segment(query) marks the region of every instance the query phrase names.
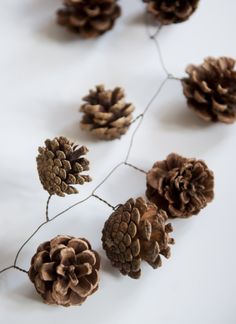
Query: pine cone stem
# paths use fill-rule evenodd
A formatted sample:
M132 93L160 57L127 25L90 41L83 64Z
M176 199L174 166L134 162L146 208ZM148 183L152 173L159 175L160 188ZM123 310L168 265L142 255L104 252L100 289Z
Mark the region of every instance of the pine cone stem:
M113 206L105 200L97 195L96 194L92 194L93 197L104 203L112 209L115 210L115 207Z
M48 223L50 219L49 218L49 207L50 201L52 197L52 195L49 195L48 200L47 198L46 209L46 220Z

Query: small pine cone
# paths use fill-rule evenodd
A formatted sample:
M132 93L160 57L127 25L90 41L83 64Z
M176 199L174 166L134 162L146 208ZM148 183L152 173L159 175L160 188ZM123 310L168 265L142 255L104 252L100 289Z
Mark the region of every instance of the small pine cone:
M198 6L199 0L170 0L172 1L166 0L142 0L147 3L147 10L163 25L168 25L170 24L183 22L187 20L194 12L197 8Z
M80 305L85 301L87 297L93 294L98 288L99 278L100 258L97 252L93 251L88 241L83 239L60 235L49 241L44 243L39 246L36 253L31 260L31 266L28 274L30 279L34 284L37 291L42 297L45 303L50 304L56 304L64 306Z
M174 218L178 217L185 218L198 214L202 208L206 207L207 203L211 202L214 197L214 177L213 172L209 170L207 166L203 161L194 159L188 159L180 156L174 153L168 155L166 160L155 163L147 175L147 189L146 194L149 200L156 204L160 208L166 211L169 217Z
M199 66L189 65L186 70L188 77L183 79L182 82L185 96L186 96L189 107L199 115L203 119L207 121L220 122L226 123L228 124L236 121L236 70L234 72L235 60L230 58L224 57L217 59L209 57L210 58L205 59L203 64Z
M170 257L170 249L169 244L174 244L174 240L168 236L171 231L172 233L172 227L170 223L166 225L167 215L164 211L157 208L154 204L147 202L141 198L135 199L129 199L124 205L120 205L118 209L114 212L112 214L106 222L102 234L102 240L104 249L113 266L118 268L123 275L127 275L137 280L141 274L141 260L146 261L155 269L161 266L161 259L160 254L168 258Z
M65 7L57 12L57 19L59 24L66 27L73 32L77 33L83 38L94 38L99 36L103 34L109 30L113 28L116 19L121 15L121 11L120 7L117 3L117 0L64 0Z
M125 93L124 95L124 90L118 87L113 90L105 90L104 85L97 85L95 91L90 89L90 94L83 98L86 103L81 106L80 111L84 113L81 123L81 128L89 131L98 138L106 140L111 140L119 138L126 133L131 123L132 119L132 113L134 110L133 104L124 102Z
M84 146L78 147L64 137L59 137L52 140L47 139L45 142L45 147L38 147L39 154L36 159L37 161L37 167L40 180L45 190L51 195L55 194L63 197L67 194L71 194L78 193L77 189L70 185L81 184L81 185L92 180L88 175L81 175L81 172L89 170L89 161L83 157L89 150Z

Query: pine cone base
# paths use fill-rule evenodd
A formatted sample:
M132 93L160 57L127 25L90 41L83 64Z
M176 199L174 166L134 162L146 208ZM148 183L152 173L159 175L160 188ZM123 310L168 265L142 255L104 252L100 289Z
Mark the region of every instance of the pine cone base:
M213 58L209 58L205 59L203 64L199 66L189 65L186 70L188 77L183 79L182 82L184 93L187 99L188 106L201 118L206 121L219 122L229 124L236 121L236 71L234 70L235 64L235 60L230 58L222 57L218 59Z
M155 163L147 175L147 186L146 195L148 199L164 210L165 210L170 218L187 218L191 216L196 215L210 202L214 199L214 176L212 171L208 169L207 165L203 161L194 159L188 159L173 153L168 156L166 160Z
M28 274L30 279L34 284L37 291L41 296L46 304L55 304L67 307L74 305L80 305L91 295L98 289L99 278L100 258L97 252L93 251L88 241L83 239L60 235L49 241L44 243L39 246L36 253L31 260L31 266Z

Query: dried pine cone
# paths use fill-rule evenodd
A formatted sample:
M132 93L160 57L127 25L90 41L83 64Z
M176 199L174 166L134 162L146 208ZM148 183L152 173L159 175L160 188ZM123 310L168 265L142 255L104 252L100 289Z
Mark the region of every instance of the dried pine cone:
M38 147L39 154L37 157L37 167L40 180L45 190L51 195L55 194L62 197L66 194L73 194L78 192L78 190L70 185L81 184L92 180L88 175L81 175L81 172L89 170L89 161L83 157L89 150L84 146L78 147L64 137L59 137L52 140L47 139L45 142L46 147Z
M113 266L118 268L123 275L127 275L135 279L139 278L141 274L141 260L145 260L147 262L155 269L161 266L161 259L160 254L168 258L170 257L170 249L169 244L173 244L174 240L168 236L171 231L172 233L172 227L170 223L166 225L167 215L164 211L157 208L154 204L147 202L141 198L137 199L129 199L125 204L120 206L109 218L106 222L103 231L102 241L104 250L106 251L107 256L111 261Z
M174 217L186 218L199 213L201 209L205 207L208 203L212 201L214 197L214 193L213 189L214 185L214 177L213 172L209 170L207 166L203 161L194 159L188 159L180 156L174 153L173 153L168 156L166 160L155 163L147 175L147 189L146 194L149 200L156 204L160 208L164 209L167 213L169 217L176 218Z
M83 98L86 103L82 105L80 110L84 113L81 123L81 128L89 131L98 138L108 140L119 138L126 133L131 123L132 119L132 113L134 109L133 105L129 103L125 103L124 98L124 90L118 87L113 90L105 90L104 85L97 85L95 91L90 89L90 94Z
M61 235L56 237L50 241L44 243L39 246L36 253L31 260L31 266L29 272L29 278L34 284L37 291L42 297L46 304L56 304L64 306L79 305L83 303L87 297L94 293L98 288L99 279L98 274L100 266L100 258L97 252L93 251L88 241L84 239L76 238L69 236L65 236Z
M57 12L58 18L58 24L65 26L70 30L74 32L79 34L83 38L94 38L99 36L111 29L114 25L115 21L121 14L121 10L116 0L64 0L65 7Z
M194 12L197 8L198 6L199 0L142 0L147 3L147 10L163 25L168 25L170 24L183 22L187 20Z
M236 70L234 72L235 60L230 58L224 57L217 59L209 57L205 60L203 64L199 66L189 65L186 71L189 76L182 80L185 95L187 99L189 107L197 113L203 120L216 122L218 121L229 124L236 121Z

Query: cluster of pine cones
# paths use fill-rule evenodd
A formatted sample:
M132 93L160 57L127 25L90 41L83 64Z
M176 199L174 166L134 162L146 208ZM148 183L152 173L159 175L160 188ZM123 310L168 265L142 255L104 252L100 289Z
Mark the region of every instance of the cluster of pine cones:
M174 240L169 234L173 231L172 224L167 221L173 218L187 218L198 214L214 197L214 175L204 161L185 157L172 153L165 160L156 162L146 175L146 199L140 197L136 199L131 198L117 207L106 221L102 233L102 244L107 256L113 265L123 274L135 279L141 278L141 261L147 262L154 270L162 265L162 257L169 258ZM40 245L32 259L28 274L36 289L46 303L65 306L80 305L99 288L100 257L85 238L60 235ZM189 65L186 71L189 76L182 79L183 89L189 105L202 119L209 121L231 123L236 120L236 90L235 86L236 72L234 71L235 61L229 58L222 57L218 59L207 58L201 66ZM84 146L79 147L63 136L45 141L45 146L40 147L37 159L38 174L44 189L51 195L63 196L78 193L74 185L82 185L91 180L90 176L83 173L89 170L89 162L85 156L89 150ZM125 102L124 90L119 87L107 91L103 85L99 85L84 98L84 102L80 109L83 114L80 127L100 139L111 140L119 138L126 133L132 122L133 104ZM121 15L121 10L116 0L65 0L65 7L58 11L58 22L86 38L97 37L113 27L115 20ZM143 0L147 5L148 12L152 13L161 24L179 23L188 19L198 6L199 0Z
M121 14L121 10L117 0L64 0L64 7L57 12L57 19L59 24L66 27L71 31L78 34L83 38L94 38L103 34L113 28L116 20ZM166 0L143 0L143 2L147 3L147 11L158 21L163 25L166 25L174 23L179 23L187 20L194 12L198 6L199 0L176 0L172 1Z
M177 217L186 218L199 213L214 197L214 175L203 161L194 159L188 159L172 153L163 161L156 162L147 174L147 200L140 197L136 199L131 198L123 204L118 205L105 223L102 233L102 241L104 249L113 266L117 268L124 275L137 279L141 276L141 261L147 262L154 270L162 265L162 257L170 258L170 248L175 240L169 236L173 229L171 223L167 223L168 219ZM98 289L99 281L100 258L97 252L92 249L90 244L86 239L60 235L40 245L32 259L30 269L28 273L30 279L34 284L37 291L47 304L56 304L64 306L80 305ZM51 140L45 140L45 146L39 148L39 153L37 157L37 165L40 180L44 188L51 195L65 196L65 194L74 194L78 192L74 185L78 184L82 185L92 178L82 173L89 170L89 161L84 157L89 150L83 146L79 147L64 137L59 137ZM118 97L119 89L115 92ZM89 94L93 97L93 93Z

